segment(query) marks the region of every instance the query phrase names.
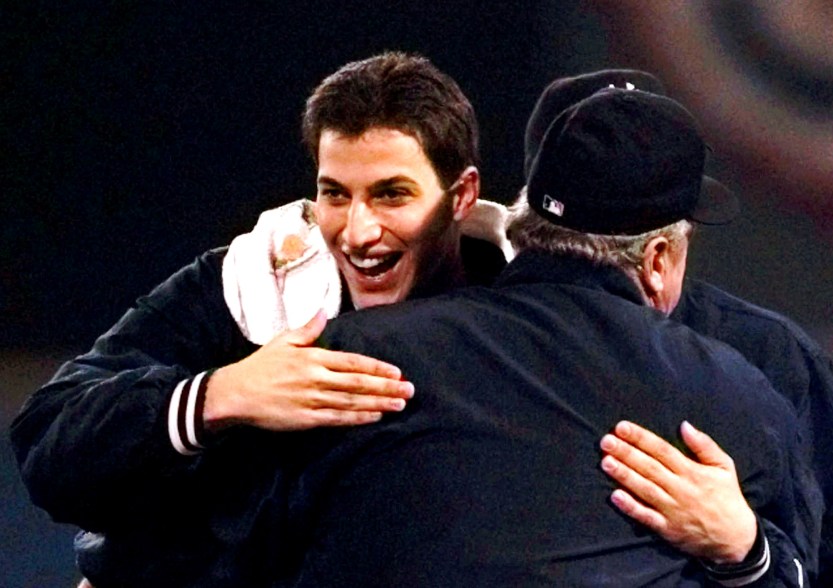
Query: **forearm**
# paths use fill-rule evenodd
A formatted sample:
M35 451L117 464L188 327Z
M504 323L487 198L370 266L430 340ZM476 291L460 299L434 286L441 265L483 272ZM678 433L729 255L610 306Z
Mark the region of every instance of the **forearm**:
M92 350L62 367L52 381L32 396L12 425L12 441L23 476L35 502L47 510L54 518L94 529L133 506L139 510L168 483L189 472L193 461L175 450L169 425L170 404L178 385L219 364L237 360L252 352L226 311L219 283L219 254L209 254L183 269L142 299L109 331L96 342Z
M12 425L11 436L23 478L34 502L57 520L96 529L114 513L125 512L125 506L139 507L149 496L142 491L145 486L154 482L158 487L167 479L172 479L188 470L191 462L175 451L168 436L167 421L169 399L176 384L185 374L180 369L157 366L123 372L109 377L70 365L67 369L77 372L66 377L60 376L35 394Z

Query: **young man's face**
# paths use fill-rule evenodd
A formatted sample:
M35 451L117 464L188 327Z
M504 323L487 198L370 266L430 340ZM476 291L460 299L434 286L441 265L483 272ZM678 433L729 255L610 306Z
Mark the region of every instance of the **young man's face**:
M416 286L421 288L441 278L442 269L459 256L459 233L454 214L458 199L442 189L439 179L419 142L413 136L388 128L373 128L358 137L349 137L326 129L320 137L317 188L317 219L324 238L346 282L356 309L405 300Z

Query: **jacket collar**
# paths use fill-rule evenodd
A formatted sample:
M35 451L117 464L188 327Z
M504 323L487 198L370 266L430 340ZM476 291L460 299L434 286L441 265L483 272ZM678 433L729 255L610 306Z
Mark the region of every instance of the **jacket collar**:
M588 260L577 257L560 254L553 254L537 251L522 251L507 266L496 281L495 285L499 287L516 284L542 282L576 286L610 293L641 305L645 304L642 294L630 278L622 271L612 266L596 264Z

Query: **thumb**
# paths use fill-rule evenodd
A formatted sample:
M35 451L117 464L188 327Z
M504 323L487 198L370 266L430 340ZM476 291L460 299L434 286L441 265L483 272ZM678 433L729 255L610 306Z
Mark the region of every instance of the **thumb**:
M296 329L292 330L286 332L283 338L284 342L298 346L309 346L315 343L316 339L320 336L326 326L328 320L325 311L321 309L304 325Z
M697 429L687 421L682 422L680 429L683 440L689 449L692 451L699 462L705 465L718 466L725 468L727 467L731 468L733 464L731 457L721 449L719 445L708 435L702 432Z

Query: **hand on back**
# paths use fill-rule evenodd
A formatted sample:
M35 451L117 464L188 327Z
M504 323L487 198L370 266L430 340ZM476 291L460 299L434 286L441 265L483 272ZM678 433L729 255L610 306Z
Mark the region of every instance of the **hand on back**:
M699 461L692 460L665 440L634 423L619 422L612 433L602 438L601 447L605 454L602 460L602 469L623 487L612 492L611 501L619 510L654 531L674 546L691 555L711 560L716 563L740 563L753 547L757 532L757 520L742 493L733 460L709 437L685 421L681 427L683 440Z
M322 310L303 327L280 334L251 355L238 362L219 369L212 375L207 388L204 415L206 430L215 431L236 424L244 424L276 431L302 430L323 426L359 425L378 421L384 413L402 410L414 391L412 384L401 380L401 371L393 365L362 355L323 349L313 346L326 325L326 317Z

